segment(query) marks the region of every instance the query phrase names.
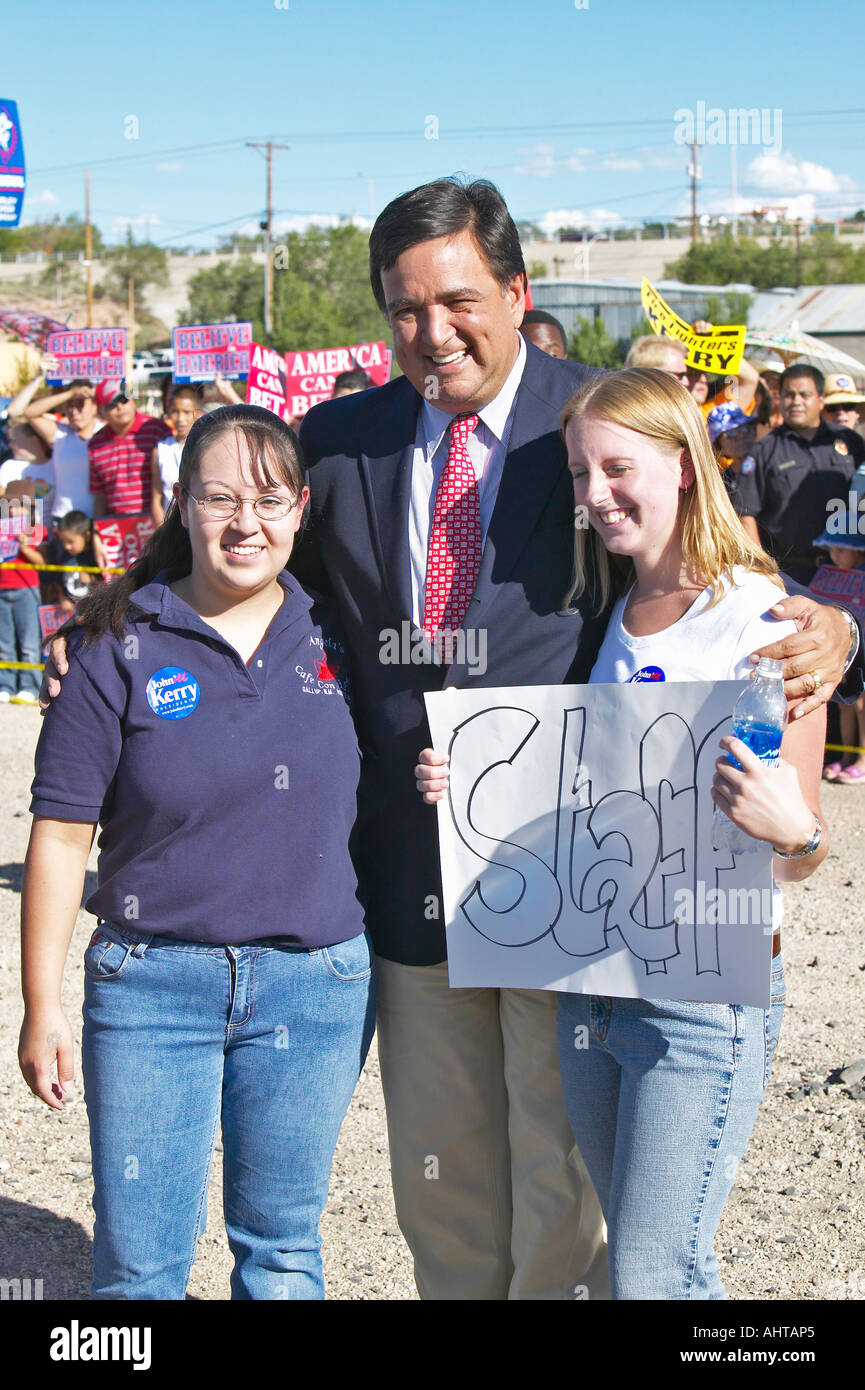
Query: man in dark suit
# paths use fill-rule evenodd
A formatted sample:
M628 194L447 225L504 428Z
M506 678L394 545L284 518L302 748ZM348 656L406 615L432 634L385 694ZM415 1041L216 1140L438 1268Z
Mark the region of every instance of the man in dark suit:
M516 229L498 192L489 184L439 180L400 196L380 214L370 239L372 289L393 330L395 356L405 375L381 388L312 409L301 427L312 493L310 524L291 564L301 581L335 597L351 656L355 719L364 754L358 825L359 866L368 897L368 922L377 950L378 1034L398 1220L415 1258L415 1276L422 1297L468 1299L604 1297L606 1281L599 1206L568 1129L559 1084L552 992L506 989L448 989L435 812L414 789L413 767L429 740L422 693L451 687L550 684L587 678L603 626L590 610L562 611L572 569L574 505L559 424L561 407L592 370L540 353L518 333L524 307L525 271ZM437 645L429 593L442 587L434 546L445 494L454 510L465 503L476 536L475 557L445 583L470 595L449 616L461 642ZM451 471L463 467L462 483L451 487Z
M448 989L435 812L415 790L413 768L428 739L423 691L468 685L555 684L574 676L583 616L561 610L571 571L574 517L572 492L558 425L560 410L590 369L552 359L521 339L525 271L516 230L498 193L490 185L439 181L396 199L377 220L370 242L373 289L393 328L396 359L406 375L379 389L313 408L300 433L310 469L312 514L293 566L301 581L336 597L351 657L353 709L365 758L358 827L359 860L377 954L379 1044L398 1220L413 1253L422 1297L470 1299L604 1297L606 1284L601 1212L570 1133L561 1096L555 1040L555 994L540 991ZM480 564L453 656L423 638L428 550L438 492L451 448L451 421L477 417L467 444L479 491Z

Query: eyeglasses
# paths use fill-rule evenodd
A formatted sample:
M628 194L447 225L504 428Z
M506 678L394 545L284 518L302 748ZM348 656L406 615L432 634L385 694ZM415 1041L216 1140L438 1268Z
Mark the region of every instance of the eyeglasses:
M202 498L197 498L188 489L184 489L188 496L198 503L209 517L213 519L228 520L235 516L245 502L250 502L257 517L262 520L274 521L286 518L299 503L299 499L287 499L275 496L266 496L255 499L239 498L224 494L210 494Z

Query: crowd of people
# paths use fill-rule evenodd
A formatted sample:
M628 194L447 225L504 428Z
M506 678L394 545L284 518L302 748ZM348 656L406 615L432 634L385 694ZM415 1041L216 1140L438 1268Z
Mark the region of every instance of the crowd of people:
M431 748L422 696L437 689L627 681L660 650L672 680L743 678L753 651L781 662L791 715L776 776L736 740L721 739L712 796L745 834L773 845L775 881L808 876L829 850L819 797L827 699L835 692L860 726L864 665L856 616L807 587L827 546L834 565L864 549L830 527L826 510L862 476L863 440L845 424L823 422L824 378L794 363L773 386L747 361L733 383L692 371L672 338L639 339L623 372L604 374L568 360L566 336L551 315L525 311L525 271L516 228L494 186L443 178L398 197L381 212L370 235L371 289L390 326L401 377L371 391L359 380L307 414L297 434L270 412L232 400L210 412L194 391L177 388L161 421L141 415L120 381L11 403L11 433L35 431L45 454L61 430L89 495L61 515L46 504L66 554L97 554L91 518L151 512L158 529L129 571L83 596L76 629L51 647L49 705L38 746L22 907L25 1014L18 1056L30 1090L57 1110L74 1070L72 1035L59 994L93 835L100 828L98 885L86 904L99 920L85 954L83 1070L94 1160L94 1299L182 1299L200 1233L212 1149L222 1122L233 1298L322 1298L318 1226L337 1134L376 1024L397 1215L423 1299L723 1299L713 1238L741 1156L767 1082L784 1002L779 932L773 953L770 1007L609 998L516 988L449 988L435 810L448 782L445 756ZM423 661L383 662L380 635L406 622L426 646ZM440 632L485 631L485 671L436 643ZM574 525L575 506L587 510L590 533ZM574 1049L574 1028L585 1026L590 1046ZM130 1154L135 1159L135 1202L128 1201Z

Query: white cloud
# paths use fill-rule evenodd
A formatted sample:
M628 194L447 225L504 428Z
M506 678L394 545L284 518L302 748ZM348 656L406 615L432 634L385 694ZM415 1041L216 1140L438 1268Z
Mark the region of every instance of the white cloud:
M623 220L619 213L600 207L595 207L587 214L581 211L560 209L548 211L541 219L534 219L536 224L545 235L551 236L560 228L585 229L589 232L619 225Z
M27 194L27 206L40 205L53 205L58 203L58 197L51 191L46 189L37 194Z
M605 170L620 172L633 172L640 171L643 167L642 161L638 159L614 155L609 155L602 160L600 167Z
M601 207L594 207L589 214L589 226L593 229L603 229L620 225L623 220L622 215L615 211Z
M179 173L184 171L184 165L179 162L165 162L154 165L154 171L158 173Z
M334 214L312 213L310 214L296 214L286 217L275 217L273 224L273 236L294 231L300 233L314 227L326 229L349 224L368 231L374 223L370 218L358 215L347 218ZM244 236L263 236L258 221L247 221L236 228L237 234Z
M827 167L806 160L798 161L788 152L780 154L768 153L758 156L746 167L745 182L768 192L781 194L788 193L795 195L806 193L821 194L842 193L855 190L855 182L847 175L835 173Z
M149 231L157 227L165 225L160 217L153 214L149 215L144 214L136 217L127 217L115 216L114 225L117 230L124 231L127 227L136 228L144 228Z
M585 159L594 153L591 149L579 147L563 158L555 158L552 145L539 141L533 147L520 149L521 162L515 167L515 173L537 177L548 177L557 170L566 170L570 172L583 172L586 168Z

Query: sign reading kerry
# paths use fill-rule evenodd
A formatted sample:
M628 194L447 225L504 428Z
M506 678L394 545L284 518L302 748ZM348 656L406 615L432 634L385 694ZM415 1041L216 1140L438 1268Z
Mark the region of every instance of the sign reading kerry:
M249 371L250 349L252 345L252 322L235 322L175 327L172 332L172 344L174 355L173 379L177 385L216 380L217 375L229 380L245 379Z
M687 366L718 375L737 375L740 368L747 325L715 325L711 334L699 334L673 311L651 283L644 277L641 289L641 303L654 333L674 337L685 345Z

